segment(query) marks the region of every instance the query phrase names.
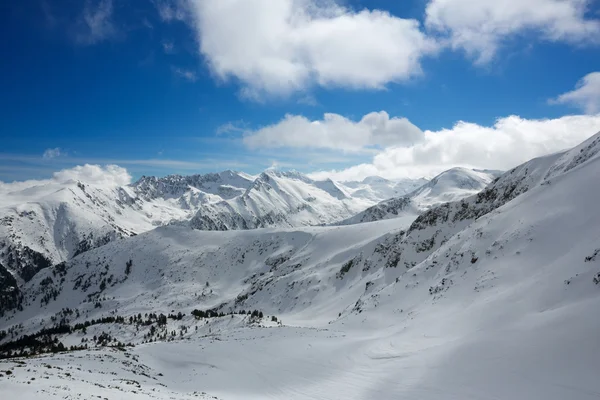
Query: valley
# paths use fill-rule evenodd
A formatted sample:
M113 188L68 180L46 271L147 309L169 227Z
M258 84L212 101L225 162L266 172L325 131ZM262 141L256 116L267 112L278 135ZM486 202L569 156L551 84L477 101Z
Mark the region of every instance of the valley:
M255 229L200 230L183 223L169 224L96 247L40 271L19 285L19 296L0 320L0 355L0 389L11 398L87 398L92 394L107 398L324 399L418 398L423 399L506 399L511 398L596 399L600 394L596 371L600 371L599 320L593 316L600 305L599 208L600 192L594 183L600 175L600 133L570 150L534 159L490 180L468 197L375 218L370 222L323 226L280 226ZM10 348L24 335L42 342L40 354L31 354L33 347ZM260 193L292 191L271 174L268 191L262 181Z

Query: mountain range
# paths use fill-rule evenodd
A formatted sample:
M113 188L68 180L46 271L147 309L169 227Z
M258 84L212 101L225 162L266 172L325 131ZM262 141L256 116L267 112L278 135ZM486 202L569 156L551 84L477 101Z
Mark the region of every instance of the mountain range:
M35 182L13 188L9 185L5 188L0 205L0 264L20 282L27 281L41 269L70 259L88 250L168 224L184 224L202 230L252 229L262 227L293 227L330 224L341 221L390 196L405 194L427 181L423 179L395 182L373 177L360 182L339 183L331 180L315 181L300 173L268 170L256 177L240 172L228 171L203 175L155 177L142 176L136 183L125 186L101 185L72 180Z
M501 175L501 171L490 171L472 170L464 168L454 168L443 172L413 191L401 196L384 200L349 218L340 222L341 225L370 222L397 217L404 214L411 215L416 215L430 208L447 202L459 200L480 191L494 179Z
M108 398L214 398L365 399L369 398L596 399L600 391L596 372L600 370L599 319L593 317L600 305L600 191L596 183L600 174L600 133L572 149L532 160L504 173L453 169L415 188L400 190L382 203L355 192L378 192L369 182L347 185L334 181L315 182L300 174L268 171L256 177L227 172L205 181L202 177L143 178L131 186L100 190L75 182L44 189L39 201L6 206L12 217L2 228L20 226L21 238L46 232L46 214L66 228L53 231L70 252L47 256L59 264L38 269L25 279L28 266L0 271L4 317L0 318L0 354L12 357L2 364L7 383L1 387L8 397L99 395ZM105 245L80 250L65 232L76 232L78 209L102 218L106 209L118 214L107 225ZM35 350L54 353L43 358L22 358ZM10 194L24 199L28 193Z

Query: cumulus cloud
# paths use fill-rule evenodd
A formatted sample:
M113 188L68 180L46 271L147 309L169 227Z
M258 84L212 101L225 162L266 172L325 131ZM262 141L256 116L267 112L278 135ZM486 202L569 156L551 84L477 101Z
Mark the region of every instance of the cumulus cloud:
M61 149L57 147L58 148L50 148L45 150L42 156L45 159L53 159L61 156L65 154Z
M78 21L77 28L75 35L75 41L80 44L87 45L92 45L117 36L118 31L113 22L113 4L112 0L106 0L94 1L86 0L83 12Z
M572 91L567 92L550 101L551 104L567 104L581 108L585 113L592 114L600 112L600 72L592 72L587 75L576 84L576 88Z
M107 186L119 186L131 183L132 178L126 169L115 165L109 165L103 166L86 164L84 165L62 170L53 174L53 180L60 183L72 181L80 181L86 183Z
M247 132L243 138L244 144L253 149L290 147L295 148L316 148L341 150L349 152L358 152L377 147L381 148L391 146L411 146L423 140L424 136L422 131L405 118L391 118L385 111L369 113L356 122L338 114L326 113L322 120L312 121L302 116L294 115L287 115L277 123L255 131Z
M438 45L422 32L418 20L398 18L385 11L369 10L355 11L341 6L330 0L190 0L176 8L190 13L201 50L213 75L222 80L235 79L243 84L242 94L253 99L266 95L284 95L303 90L315 84L328 87L339 87L381 89L388 83L406 81L421 73L420 62L423 56L436 52ZM159 11L168 21L172 12ZM171 2L168 10L176 3Z
M78 181L86 184L97 185L108 187L113 187L131 184L132 178L126 169L115 165L105 165L105 166L85 164L85 165L62 170L54 173L52 179L36 180L16 181L8 183L0 181L0 206L5 206L16 202L27 201L18 196L20 191L31 189L39 193L43 193L45 189L51 191L56 190L53 185L60 184L77 182Z
M516 35L532 31L542 35L545 40L566 42L574 44L600 43L600 21L587 18L586 13L591 0L431 0L426 7L426 25L430 30L448 34L450 45L456 49L463 49L480 63L485 63L491 60L504 40Z
M498 119L494 125L488 127L466 122L459 122L453 128L436 131L425 131L423 141L407 147L391 146L375 155L370 163L365 163L342 170L319 171L310 175L317 180L327 177L339 180L360 180L368 176L377 175L390 179L408 177L416 178L424 176L430 177L450 168L457 166L506 170L533 158L575 146L600 130L600 114L596 115L567 116L555 119L529 120L514 116Z
M388 84L405 82L421 74L421 61L446 47L464 51L479 64L490 63L504 42L520 35L531 34L543 40L577 45L600 44L600 20L587 11L593 0L427 0L423 18L424 28L418 20L401 18L386 11L366 8L359 10L344 6L345 0L154 0L161 19L166 22L183 21L194 30L201 53L214 77L223 81L235 81L241 83L241 96L261 102L266 96L285 96L295 92L304 95L313 86L361 89L384 89Z
M362 153L375 153L371 162L358 165L339 171L322 171L312 174L316 178L330 177L340 180L353 180L375 175L391 178L431 176L450 168L457 166L506 170L532 158L574 146L596 132L600 131L600 115L567 116L555 119L530 120L514 116L498 119L493 126L486 126L460 121L453 128L436 131L422 131L406 118L392 117L384 111L368 113L357 122L337 114L325 114L321 120L310 120L304 116L288 115L277 123L252 131L247 130L243 137L244 144L251 149L285 148L290 149L326 149L330 151Z

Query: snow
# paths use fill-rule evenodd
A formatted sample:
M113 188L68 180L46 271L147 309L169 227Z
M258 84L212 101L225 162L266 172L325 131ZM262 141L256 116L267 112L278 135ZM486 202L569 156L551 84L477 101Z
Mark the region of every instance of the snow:
M479 192L497 177L501 175L500 171L484 170L474 170L463 168L454 168L440 174L421 186L401 196L382 201L375 205L339 223L345 225L376 221L384 219L395 218L403 215L407 216L416 215L437 205L462 199Z
M595 317L600 306L600 243L598 234L600 223L600 133L571 151L535 159L506 173L473 196L429 209L423 214L345 226L271 228L222 232L193 230L183 226L166 226L85 252L67 263L63 276L44 269L23 286L23 311L8 312L0 321L0 330L13 327L21 333L32 333L46 325L65 307L77 308L81 316L69 316L70 324L115 313L126 316L148 312L185 312L181 321L169 320L167 328L178 332L171 341L143 343L149 327L121 324L92 325L86 334L79 331L59 336L69 346L104 331L136 346L121 351L107 348L0 361L0 393L8 398L137 398L178 399L196 398L236 399L508 399L583 400L600 398L600 340L600 319ZM201 320L191 317L190 310L217 307L222 311L260 309L266 314L260 322L238 314ZM61 288L56 299L42 305L39 300L52 288ZM100 290L101 281L112 275L112 283ZM125 274L126 260L132 260L132 273ZM76 284L78 280L90 282L86 290ZM305 187L294 181L294 191ZM41 284L48 277L54 278L52 283ZM270 320L274 314L282 324Z
M212 399L215 397L197 392L185 393L165 386L162 369L154 370L139 362L139 356L128 351L108 350L101 350L82 353L68 354L0 364L0 368L12 371L11 375L3 375L0 382L3 398L12 399L49 399L56 398L65 399L96 398L121 400L136 399Z
M350 192L353 197L361 198L375 202L378 202L383 200L405 195L417 189L429 181L423 178L419 179L404 179L396 181L389 180L376 176L366 177L362 182L350 181L341 183Z
M293 227L329 224L343 220L373 205L373 201L359 197L355 197L347 187L332 181L315 181L297 172L281 172L269 170L261 174L246 191L243 195L216 203L209 204L199 209L190 223L194 229L209 230L250 229L274 226L279 227Z
M184 176L175 175L162 178L144 176L131 185L121 186L96 180L92 184L71 179L25 182L0 185L0 263L22 283L48 264L56 264L70 259L83 251L169 224L186 224L192 219L192 226L201 229L245 229L266 226L289 227L326 224L346 218L374 204L374 201L352 196L351 190L339 183L331 181L314 181L297 172L280 172L271 170L255 177L240 172L226 171L212 174Z
M442 173L434 178L429 182L407 195L421 209L427 209L440 204L459 200L469 196L480 191L490 183L495 178L502 173L498 171L489 171L475 170L463 168L453 168Z

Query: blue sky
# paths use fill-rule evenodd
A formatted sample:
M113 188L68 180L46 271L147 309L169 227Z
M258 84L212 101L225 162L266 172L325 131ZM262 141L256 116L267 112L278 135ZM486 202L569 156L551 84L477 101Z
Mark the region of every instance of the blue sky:
M50 178L54 172L84 164L119 164L133 176L183 174L232 169L255 173L273 166L342 179L361 179L371 174L392 177L431 175L453 165L504 169L538 155L571 146L600 130L600 8L598 2L575 0L498 1L484 0L413 0L398 2L375 0L282 0L276 3L266 0L87 0L33 0L2 5L1 22L4 40L0 42L1 181Z

